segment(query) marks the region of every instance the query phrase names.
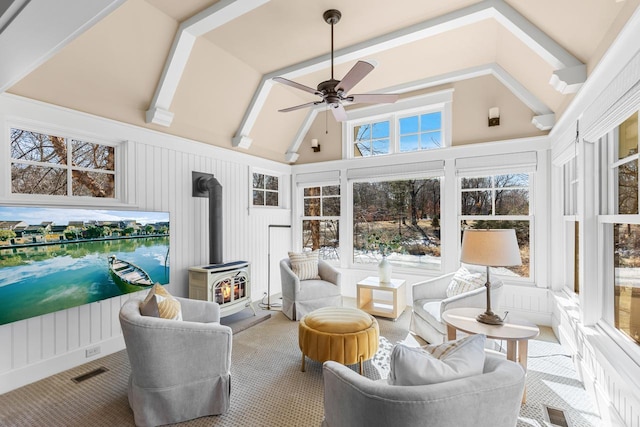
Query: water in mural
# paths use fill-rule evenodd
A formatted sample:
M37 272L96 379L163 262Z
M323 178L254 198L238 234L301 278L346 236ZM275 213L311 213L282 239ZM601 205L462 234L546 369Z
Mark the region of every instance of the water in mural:
M148 288L153 283L169 283L169 213L157 212L88 210L78 209L22 208L0 206L0 325Z

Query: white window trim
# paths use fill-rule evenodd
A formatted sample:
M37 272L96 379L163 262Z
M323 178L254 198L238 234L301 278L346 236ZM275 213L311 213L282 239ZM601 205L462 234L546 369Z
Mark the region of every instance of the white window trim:
M617 198L617 181L615 172L616 168L630 161L638 159L638 154L633 154L622 159L617 159L618 139L618 127L626 118L614 128L602 135L600 143L606 144L605 150L598 150L601 156L605 155L607 159L600 159L600 163L604 169L600 183L605 194L601 203L602 212L597 217L599 250L598 255L599 276L602 286L589 288L589 296L593 298L599 298L601 302L601 316L597 324L630 358L640 365L640 345L634 341L616 327L614 320L614 273L613 256L614 252L613 231L613 225L617 223L640 225L640 214L612 214L618 209ZM638 125L640 129L640 119Z
M504 175L514 173L524 173L519 171L511 172L507 165L490 174L483 174L471 175L467 173L458 176L457 183L457 225L459 248L460 252L462 233L460 222L466 219L475 220L498 221L529 221L529 277L524 277L505 275L501 275L497 273L492 274L514 283L528 284L532 284L536 283L536 260L535 253L536 241L535 218L535 196L534 192L536 176L534 172L525 172L529 177L529 183L528 187L529 197L529 215L495 215L495 200L492 196L492 211L494 214L488 215L463 215L462 211L461 196L463 192L480 191L488 189L481 188L463 189L461 183L462 178L475 178ZM506 189L523 189L526 187L503 187ZM489 190L494 190L501 187L493 187Z
M354 214L353 207L353 184L360 182L371 182L400 181L414 179L428 179L439 178L440 182L440 207L441 233L445 228L443 225L443 216L445 184L445 175L443 170L435 170L418 173L388 176L376 176L374 169L370 178L364 178L350 179L346 180L346 184L348 192L347 218L353 218ZM371 264L354 263L353 230L353 221L347 221L341 227L347 237L347 241L343 244L341 243L342 254L349 258L345 265L351 269L377 271L377 265ZM429 269L417 267L405 267L393 266L393 270L397 272L415 275L431 275L435 276L442 272L445 264L444 244L441 236L441 252L439 269Z
M340 229L340 233L338 237L339 241L339 260L324 260L327 262L336 266L340 266L343 258L343 242L344 234L342 222L345 200L343 188L338 178L325 181L301 181L296 186L296 212L300 212L295 221L296 227L292 231L295 235L296 249L301 251L304 243L302 234L303 230L303 221L316 219L321 220L336 220L341 224ZM327 186L338 186L340 189L340 216L304 216L304 189L314 187L324 187Z
M132 173L126 165L135 162L135 154L129 141L110 139L46 123L14 118L5 121L4 138L0 138L0 152L5 152L6 166L2 168L5 185L0 186L0 198L11 203L30 205L44 204L54 206L64 205L69 206L120 207L135 208L135 191L133 186ZM115 151L114 165L115 193L115 198L105 198L84 196L29 194L11 193L11 165L13 161L11 154L11 140L10 133L12 128L20 129L32 132L60 136L67 140L72 139L99 145L114 147ZM72 169L93 171L97 169L76 167ZM42 164L39 162L22 162L18 163ZM60 167L67 170L71 167L67 165ZM42 163L43 165L56 167L58 166Z
M356 109L347 110L347 120L343 122L343 159L350 159L362 158L354 155L353 128L363 123L372 122L389 121L390 153L376 156L364 156L363 158L377 157L396 154L407 154L399 152L399 118L403 118L408 116L425 114L437 112L441 113L442 148L451 147L452 123L452 110L453 88L441 91L417 96L400 100L394 104L383 104ZM419 150L422 152L431 150Z
M284 179L284 175L280 173L261 168L249 167L248 170L248 200L249 212L254 209L261 210L288 209L288 200L285 196L286 190ZM272 176L278 178L278 206L258 205L253 205L253 174L255 173ZM266 191L272 191L271 189Z

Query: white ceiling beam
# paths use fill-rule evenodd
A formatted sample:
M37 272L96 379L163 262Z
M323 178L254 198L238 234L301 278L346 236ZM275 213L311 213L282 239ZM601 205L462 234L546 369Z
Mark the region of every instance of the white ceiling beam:
M478 22L486 19L493 18L555 68L576 67L585 66L580 61L502 0L486 0L475 4L372 39L338 50L334 54L334 63L339 64L375 54L390 49ZM330 64L330 55L326 54L264 75L242 120L233 142L234 146L240 141L248 137L271 88L270 82L273 77L279 76L291 79L327 68Z
M114 10L122 4L125 0L34 0L26 1L20 0L14 2L15 6L7 8L3 17L0 39L0 93L5 91L34 70L74 39ZM51 17L55 17L55 24L51 22Z
M146 113L146 123L153 123L169 127L173 119L173 114L169 110L197 37L207 33L270 1L268 0L221 0L208 8L182 22L178 29L153 98L149 108Z

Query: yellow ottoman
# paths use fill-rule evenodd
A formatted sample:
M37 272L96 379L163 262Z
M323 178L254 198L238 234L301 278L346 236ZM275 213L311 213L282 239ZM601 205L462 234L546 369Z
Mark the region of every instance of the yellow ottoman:
M359 309L343 307L326 307L315 310L303 317L299 323L299 346L302 353L302 371L305 372L305 356L321 363L330 360L347 365L358 363L360 372L362 375L362 362L372 358L378 350L379 327L376 319L372 316Z

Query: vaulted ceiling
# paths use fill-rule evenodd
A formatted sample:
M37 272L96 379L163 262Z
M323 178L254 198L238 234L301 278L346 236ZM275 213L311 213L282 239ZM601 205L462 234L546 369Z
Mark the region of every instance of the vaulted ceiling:
M352 90L357 93L396 92L403 98L453 88L453 145L548 134L636 8L640 0L450 0L445 2L437 0L314 0L180 0L16 0L0 3L0 90L278 161L300 163L341 158L341 130L324 108L281 113L276 110L316 100L314 95L272 82L272 77L282 76L311 87L330 77L330 28L321 17L326 9L340 9L343 18L335 26L335 73L338 80L360 59L377 62L377 67ZM323 138L323 155L312 157L303 142L313 137ZM489 107L501 107L501 126L488 129L486 123Z

